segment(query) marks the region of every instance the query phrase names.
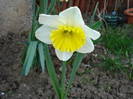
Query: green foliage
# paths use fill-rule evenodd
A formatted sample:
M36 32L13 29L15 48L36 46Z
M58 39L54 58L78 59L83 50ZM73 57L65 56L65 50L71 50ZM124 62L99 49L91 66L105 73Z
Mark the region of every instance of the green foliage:
M67 92L67 94L70 89L71 85L74 80L78 67L79 69L80 63L81 63L84 56L84 54L78 53L77 53L75 57L75 59L72 65L73 66L72 69L70 76L70 81L69 79L68 86L66 92Z
M100 29L102 25L102 22L100 21L96 21L98 22L94 22L96 23L92 25L91 28L96 29Z
M107 27L106 29L102 29L102 38L100 40L103 45L104 45L107 50L107 55L104 55L102 56L103 60L100 65L101 66L107 71L110 71L114 73L118 73L119 72L127 74L127 75L130 81L131 80L133 79L133 65L131 61L130 61L132 57L133 51L133 40L131 36L130 37L132 30L133 26L131 25L125 25L122 27L115 27L117 28Z
M46 45L44 45L45 55L46 60L46 64L49 76L50 76L51 82L55 91L58 96L59 99L61 99L61 93L59 83L55 69L53 62L50 55L48 46Z
M127 74L129 80L133 80L133 64L130 64L128 68L125 69L125 71Z
M129 80L133 80L133 64L130 62L132 61L130 61L127 63L125 63L121 61L122 59L120 57L116 58L112 58L108 56L107 56L103 58L103 60L100 65L104 70L114 73L122 73L126 74ZM128 60L124 60L126 61L130 60L130 58Z
M123 66L118 58L114 58L106 57L105 59L104 57L102 64L101 64L105 70L111 71L114 72L122 71L124 68L124 66Z
M25 49L22 61L23 61L23 65L22 74L24 75L28 75L29 72L33 64L34 66L35 64L36 62L36 64L41 66L42 72L44 72L45 68L45 58L44 47L41 42L39 44L38 41L35 37L35 33L36 31L40 26L38 22L38 18L40 13L48 13L52 12L53 9L56 3L56 0L51 0L51 2L49 6L48 5L48 0L40 0L40 6L36 5L36 0L33 0L32 3L33 14L32 19L32 28L29 34L27 47Z
M84 57L84 54L78 53L76 53L75 58L72 64L72 70L70 74L70 79L67 83L69 84L65 85L66 75L66 67L67 63L65 62L63 62L62 68L62 72L61 79L58 79L56 72L55 67L52 60L49 50L48 45L44 44L36 39L35 37L35 33L37 29L41 26L38 22L38 17L40 13L45 13L50 14L53 10L54 7L56 3L56 0L51 0L50 3L50 5L48 2L48 0L40 0L40 6L36 5L35 2L37 0L33 0L33 12L32 28L30 33L29 34L28 43L26 51L24 56L25 56L24 60L23 69L22 73L27 76L32 66L34 66L36 62L36 65L40 65L43 72L44 72L46 65L46 68L50 77L51 83L59 99L67 99L67 97L68 93L76 75L76 73L79 67L81 62ZM101 23L100 21L95 24L94 23L94 17L96 13L96 9L98 6L98 4L97 4L92 17L91 25L93 29L95 29L99 27ZM49 5L48 7L48 3Z
M45 56L44 48L42 43L39 43L38 46L38 51L40 64L42 71L43 73L45 70L45 59L46 61L44 54Z
M26 46L28 47L27 51L25 51L25 55L23 67L22 71L23 75L28 75L29 72L32 66L35 65L35 61L36 59L36 64L41 66L42 71L44 72L45 68L45 62L46 64L48 73L50 77L51 81L51 82L56 93L59 99L63 99L61 97L61 88L60 88L58 79L56 73L55 68L50 55L49 50L47 45L40 42L35 38L35 34L36 30L42 25L39 25L38 21L38 17L40 13L50 13L54 7L54 6L56 2L56 0L51 0L50 6L48 8L48 0L40 0L40 6L35 6L36 0L33 0L33 12L32 25L32 29L30 33L29 34L28 43L30 43Z
M29 72L31 67L32 67L34 59L36 54L36 50L38 42L34 41L30 42L28 47L25 59L23 66L22 73L24 75L28 75Z
M105 47L114 54L118 55L122 55L127 56L131 53L132 53L133 49L133 42L132 44L133 40L133 39L128 36L124 29L120 28L113 28L109 27L111 28L105 29L107 30L103 32L105 32L103 36L102 37L102 41Z
M67 62L62 62L62 68L61 72L62 70L61 81L61 93L62 91L61 95L61 99L65 99L64 98L66 94L66 84L65 86L66 82L65 84L66 78L67 66Z

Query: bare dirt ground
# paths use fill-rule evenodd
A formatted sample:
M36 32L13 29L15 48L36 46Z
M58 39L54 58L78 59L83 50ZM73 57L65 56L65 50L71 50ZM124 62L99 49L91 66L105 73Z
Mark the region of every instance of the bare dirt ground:
M32 70L29 75L25 77L21 75L21 71L22 67L20 63L21 63L21 57L23 48L24 48L25 34L16 34L10 33L6 36L4 36L0 38L0 99L56 99L55 94L50 83L47 73L42 73L37 69ZM70 93L69 99L133 99L133 82L129 80L128 79L126 75L122 73L112 73L105 71L95 65L100 64L100 58L97 56L100 54L104 54L104 48L99 45L97 45L95 50L92 54L86 55L88 56L84 59L78 72L73 86L71 90L71 95Z

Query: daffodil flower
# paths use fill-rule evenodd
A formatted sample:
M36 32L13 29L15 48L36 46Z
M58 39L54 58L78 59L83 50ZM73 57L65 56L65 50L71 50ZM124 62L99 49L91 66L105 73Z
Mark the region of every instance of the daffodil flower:
M93 51L94 50L94 46L92 40L95 40L99 38L100 37L100 33L99 32L88 27L85 23L82 17L80 9L77 7L71 7L59 13L59 15L52 15L40 14L39 19L39 23L42 24L44 24L36 31L35 35L37 39L47 44L52 44L55 49L55 52L59 60L66 61L70 59L75 51L81 53L89 53Z

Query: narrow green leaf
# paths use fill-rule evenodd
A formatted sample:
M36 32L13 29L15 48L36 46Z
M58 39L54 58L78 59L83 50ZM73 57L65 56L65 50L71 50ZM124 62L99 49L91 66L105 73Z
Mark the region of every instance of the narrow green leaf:
M50 55L49 50L47 45L44 45L45 56L46 60L46 64L49 76L50 76L51 82L55 91L58 96L59 99L60 99L61 95L60 94L60 88L59 83L55 69Z
M48 4L48 0L40 0L40 13L46 13L47 11Z
M28 47L26 56L23 67L22 72L23 75L28 75L29 72L31 67L32 67L33 62L36 52L36 50L38 42L34 41L30 42Z
M47 13L53 12L51 11L55 8L56 2L56 0L51 0Z
M47 13L48 4L48 0L45 0L44 5L44 13Z
M44 53L45 55L44 51L44 47L42 43L39 43L38 46L39 59L42 70L43 73L45 70L45 58Z
M39 16L39 14L40 8L38 4L36 7L36 14L35 12L36 16L35 14L36 18L35 19L37 20Z
M38 5L35 10L36 10L35 13L35 14L33 18L32 25L31 36L31 40L33 40L31 41L36 40L35 35L35 33L39 26L39 22L37 21L38 19L39 13L39 9L40 9Z
M66 74L67 69L66 71L67 67L66 66L67 64L68 63L63 61L62 64L62 68L61 72L62 70L61 81L61 96L62 98L60 99L64 99L65 93L66 95L65 86Z
M21 55L22 59L21 62L23 66L25 59L28 47L28 44L26 43L23 44L25 45L22 53L22 57Z
M77 53L75 57L75 59L72 65L73 66L72 71L70 75L70 80L69 80L67 88L66 93L68 93L72 83L73 83L76 73L81 63L83 58L84 58L84 54L78 53Z
M29 31L29 35L28 40L31 41L32 39L32 35L33 31L32 33L33 29L33 25L36 17L36 9L35 4L36 6L36 0L33 0L32 3L32 12L33 10L32 19L32 29L30 33Z
M33 24L31 34L31 39L32 41L36 40L35 33L38 28L39 28L39 24L36 20Z

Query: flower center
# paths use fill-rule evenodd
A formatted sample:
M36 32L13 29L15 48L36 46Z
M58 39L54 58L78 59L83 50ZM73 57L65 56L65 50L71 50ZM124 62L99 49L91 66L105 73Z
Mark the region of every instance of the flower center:
M86 41L86 37L84 31L81 27L77 27L64 25L59 26L56 30L51 31L51 33L50 38L55 49L57 49L63 52L73 52L77 50L82 47L85 43Z

